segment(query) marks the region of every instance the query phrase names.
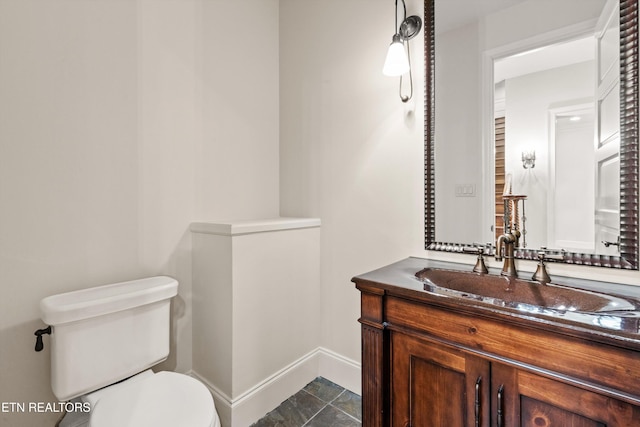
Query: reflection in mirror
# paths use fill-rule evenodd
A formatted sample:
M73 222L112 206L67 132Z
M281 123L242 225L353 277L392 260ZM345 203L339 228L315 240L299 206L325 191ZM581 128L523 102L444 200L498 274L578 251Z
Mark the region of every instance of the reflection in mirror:
M494 60L494 119L502 137L496 140L495 177L496 191L496 211L495 224L496 236L503 233L501 213L502 198L507 180L506 192L526 195L527 216L522 215L523 231L520 247L533 247L561 248L573 252L602 253L605 248L612 256L617 254L596 241L595 226L595 180L597 143L594 119L596 107L596 37L591 36L542 47ZM615 125L604 144L612 155L607 158L609 171L619 167L619 126ZM618 177L603 188L607 194L618 195L620 185ZM613 223L619 224L618 207L611 214ZM606 92L618 94L616 90Z
M531 259L541 247L564 255L565 262L637 269L637 1L598 0L496 0L479 2L472 0L426 0L425 9L427 68L425 154L425 232L427 249L456 251L475 243L494 242L504 231L503 194L526 195L524 206L506 224L517 224L522 234L516 256Z

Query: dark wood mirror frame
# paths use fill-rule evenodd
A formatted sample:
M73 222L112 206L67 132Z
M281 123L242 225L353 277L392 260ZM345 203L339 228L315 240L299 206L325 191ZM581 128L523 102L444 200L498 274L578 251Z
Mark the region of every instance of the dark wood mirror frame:
M555 252L564 256L561 262L572 264L638 270L638 179L639 167L638 122L639 118L638 99L638 0L620 0L620 239L620 256L615 256L568 252ZM430 250L453 252L462 252L469 243L446 243L436 241L435 200L435 78L435 17L434 0L425 0L424 6L425 92L424 142L425 146L425 249ZM520 259L537 259L537 249L518 249L515 256Z

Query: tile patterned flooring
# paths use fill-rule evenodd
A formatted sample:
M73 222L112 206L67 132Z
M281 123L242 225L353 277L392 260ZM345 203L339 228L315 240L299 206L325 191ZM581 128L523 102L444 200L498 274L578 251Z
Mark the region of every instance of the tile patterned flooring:
M251 426L252 427L326 427L330 426L343 427L360 427L362 416L360 396L322 377L318 377Z

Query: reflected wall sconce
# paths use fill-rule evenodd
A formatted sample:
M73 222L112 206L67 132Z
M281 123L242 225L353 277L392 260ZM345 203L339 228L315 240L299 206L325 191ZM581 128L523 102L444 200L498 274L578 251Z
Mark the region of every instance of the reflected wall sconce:
M527 152L525 151L522 152L522 158L523 168L526 169L531 169L535 168L535 150L532 150Z
M398 24L398 0L395 0L395 20L394 33L391 44L389 48L383 68L383 74L387 76L400 77L399 92L401 100L405 103L410 100L413 94L413 88L409 47L409 40L415 37L420 31L422 27L422 19L418 16L414 15L407 17L405 0L401 0L403 7L403 19L399 27ZM402 90L403 74L409 73L410 92L408 96L402 95Z

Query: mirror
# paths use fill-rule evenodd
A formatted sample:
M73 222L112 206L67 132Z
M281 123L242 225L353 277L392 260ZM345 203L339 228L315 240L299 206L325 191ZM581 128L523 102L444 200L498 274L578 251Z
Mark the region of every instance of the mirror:
M503 192L526 196L515 222L523 231L515 257L535 260L541 247L570 263L638 270L638 39L637 0L425 0L425 249L459 252L475 244L494 243L503 223Z

